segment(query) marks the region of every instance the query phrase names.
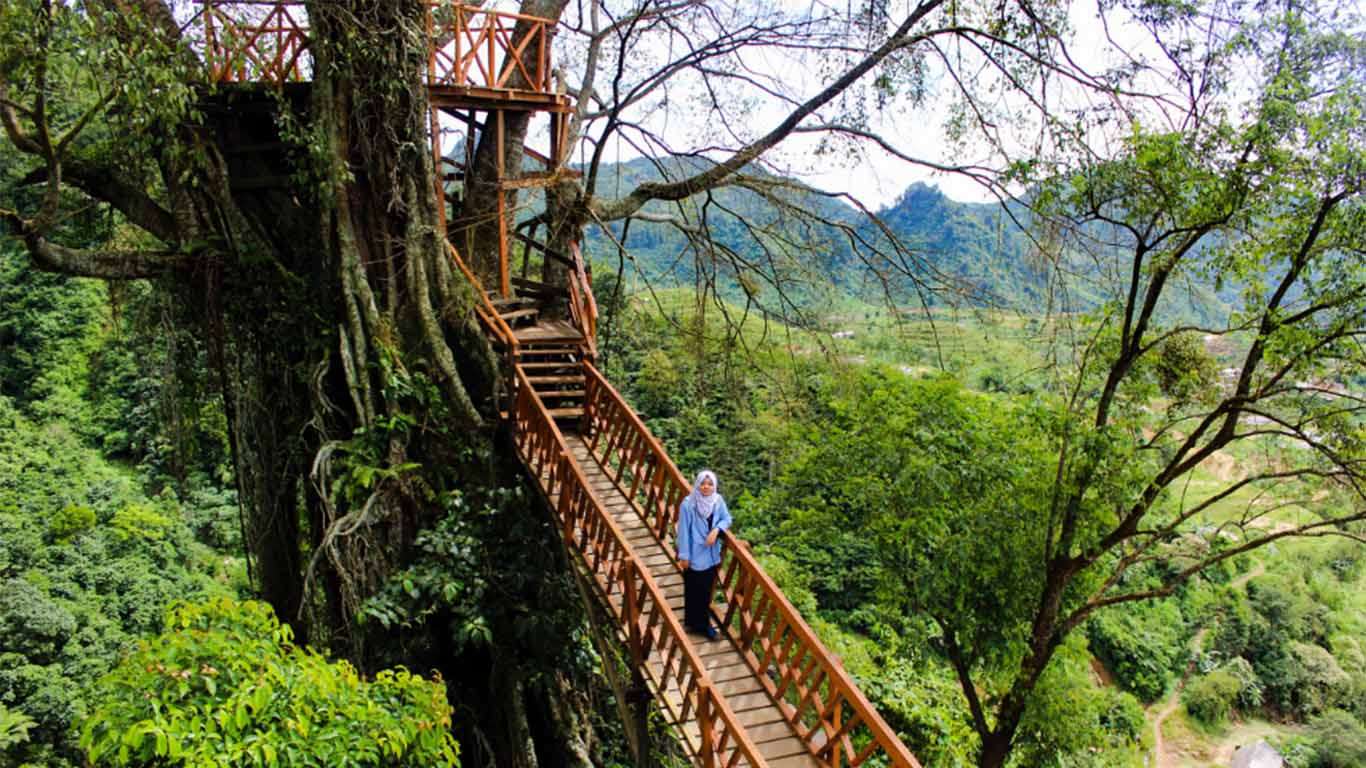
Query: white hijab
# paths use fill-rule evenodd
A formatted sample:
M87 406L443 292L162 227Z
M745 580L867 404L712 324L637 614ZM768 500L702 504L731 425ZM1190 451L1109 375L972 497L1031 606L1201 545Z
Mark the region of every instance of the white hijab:
M714 472L704 469L697 475L690 494L694 508L699 517L704 520L711 516L721 498L719 491L719 482ZM699 491L703 480L710 478L713 484L713 492L709 495L704 495Z

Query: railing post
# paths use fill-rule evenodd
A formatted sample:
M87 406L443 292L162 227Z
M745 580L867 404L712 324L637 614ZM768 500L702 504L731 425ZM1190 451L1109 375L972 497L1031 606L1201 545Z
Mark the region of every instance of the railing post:
M714 750L715 741L711 719L710 686L705 683L699 683L697 689L697 715L700 728L701 746L701 757L704 768L716 768L716 756Z
M464 33L464 10L462 5L454 5L453 10L453 17L452 22L454 46L454 58L452 64L452 84L458 86L464 86L462 47Z
M496 55L496 38L501 23L497 16L487 12L485 30L487 37L487 70L485 74L485 85L490 88L497 87L497 81L495 61Z
M651 698L643 673L643 667L647 654L640 631L639 594L636 579L637 572L634 560L628 552L625 566L622 570L624 584L623 597L623 615L626 622L631 665L632 686L627 692L627 697L632 705L633 722L630 724L635 751L636 765L646 768L652 764L649 731L649 705Z

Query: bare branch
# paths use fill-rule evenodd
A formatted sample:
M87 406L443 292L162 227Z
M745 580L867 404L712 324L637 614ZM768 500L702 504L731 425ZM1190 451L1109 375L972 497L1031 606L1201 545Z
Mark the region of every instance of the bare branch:
M594 215L603 220L615 220L629 216L651 200L680 200L709 188L742 168L789 135L807 117L840 94L888 56L918 39L910 34L919 22L942 4L945 0L923 0L903 22L886 42L816 95L804 102L773 129L721 162L684 180L668 183L643 183L624 198L609 202L593 201Z

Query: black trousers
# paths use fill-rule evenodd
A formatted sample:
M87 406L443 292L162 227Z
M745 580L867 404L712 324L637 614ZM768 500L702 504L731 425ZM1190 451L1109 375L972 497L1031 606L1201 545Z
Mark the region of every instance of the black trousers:
M718 566L714 566L705 570L694 570L690 568L684 571L685 602L684 623L686 628L699 632L705 632L710 625L710 608Z

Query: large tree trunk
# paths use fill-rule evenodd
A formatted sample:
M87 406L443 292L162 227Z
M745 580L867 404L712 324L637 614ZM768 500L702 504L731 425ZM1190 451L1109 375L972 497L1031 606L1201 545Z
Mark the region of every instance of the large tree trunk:
M215 241L215 267L190 276L181 289L205 325L223 387L253 573L262 594L302 638L330 645L365 669L392 662L442 670L458 708L457 727L471 749L480 737L490 746L485 762L511 768L584 764L592 732L582 711L562 698L568 684L542 654L528 653L515 623L493 624L488 663L450 652L452 626L434 616L403 642L423 649L416 661L387 633L360 629L361 605L415 557L414 537L447 513L442 500L457 492L474 499L520 481L507 441L494 440L491 406L499 378L489 346L471 317L469 288L452 268L441 236L427 128L423 7L417 0L349 0L310 3L314 82L277 98L258 89L220 94L209 112L205 166L222 179L217 196L203 195L188 207ZM550 648L569 649L580 607L542 586L565 580L563 558L550 557L515 575L497 557L482 566L489 582L517 581L499 592L528 612L566 612L561 636L536 640ZM522 502L501 511L545 529L534 504Z

